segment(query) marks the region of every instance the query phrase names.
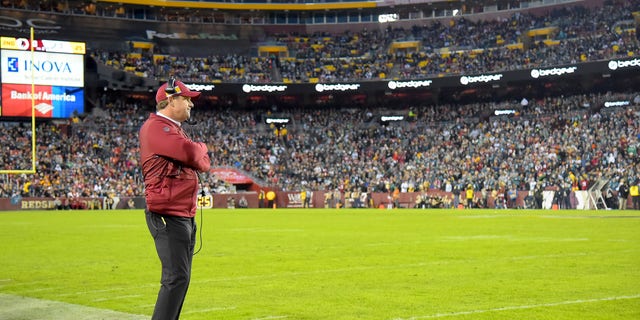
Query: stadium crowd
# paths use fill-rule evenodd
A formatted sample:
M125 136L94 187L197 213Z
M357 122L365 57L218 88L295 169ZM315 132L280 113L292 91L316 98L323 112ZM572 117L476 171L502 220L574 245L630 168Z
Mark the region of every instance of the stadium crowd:
M451 192L461 191L470 185L477 190L532 190L549 187L572 189L588 187L590 182L603 178L610 180L609 189L616 190L621 178L637 184L640 177L639 157L640 92L625 92L486 103L384 106L335 106L316 109L297 106L277 110L278 114L293 119L285 134L276 134L256 111L222 107L193 109L199 125L187 127L191 135L208 143L212 154L212 167L229 167L241 169L259 182L284 190L362 190L382 192L436 189ZM91 53L99 62L158 78L174 75L185 81L269 82L274 80L307 81L314 78L321 82L389 78L411 78L449 74L491 72L640 55L639 38L624 25L640 7L637 1L613 0L596 9L576 7L560 9L547 16L534 16L518 11L507 20L472 22L464 18L454 19L451 23L378 30L349 31L342 34L273 34L272 41L286 44L292 58L253 57L233 54L203 57L154 57L153 52L119 52L97 49ZM0 175L0 197L25 196L140 196L144 193L140 171L137 132L151 110L148 101L128 100L114 96L90 113L63 120L38 122L36 138L36 174ZM31 169L31 129L30 124L0 121L0 169ZM549 40L557 40L558 44L530 43L524 50L507 47L521 42L528 29L558 27ZM391 44L399 41L420 41L417 52L389 51ZM413 114L401 123L379 123L379 115ZM210 174L207 184L210 190L225 190L225 184ZM629 106L602 108L605 101L631 101ZM514 110L510 115L489 116L485 110Z
M601 178L609 179L613 191L622 178L637 184L640 173L638 152L640 127L640 92L629 93L548 98L528 101L506 101L490 105L484 104L423 106L415 105L391 109L386 107L313 109L280 109L278 114L292 118L285 135L278 135L261 120L264 116L248 110L226 109L193 109L200 124L186 128L197 139L207 142L212 153L212 167L229 167L241 169L257 180L284 190L360 190L389 192L397 188L403 192L435 189L452 192L472 185L477 190L533 190L538 187L581 188L580 179L592 182ZM95 109L91 114L61 122L44 122L37 125L37 174L0 175L0 197L23 196L103 196L109 194L120 196L139 196L143 194L138 158L137 131L150 110L142 103L115 99L102 109ZM0 140L3 147L0 167L4 169L30 169L31 125L2 122ZM410 110L415 116L400 123L379 123L380 114L406 114ZM487 106L497 110L514 109L515 114L485 117ZM627 107L602 108L605 101L630 101ZM224 183L209 175L208 188L219 191Z
M90 54L99 62L118 69L134 73L143 77L165 79L172 75L178 75L183 81L205 83L217 81L228 82L240 82L263 83L270 82L273 78L273 70L275 63L273 59L268 57L251 57L231 53L224 55L220 55L205 57L197 57L161 55L155 57L149 54L141 54L134 57L128 52L112 51L97 49Z

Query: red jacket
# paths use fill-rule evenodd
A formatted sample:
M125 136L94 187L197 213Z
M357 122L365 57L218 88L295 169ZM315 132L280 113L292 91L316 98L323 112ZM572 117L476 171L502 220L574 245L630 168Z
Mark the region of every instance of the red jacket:
M184 217L194 217L196 212L196 201L198 189L198 178L197 171L207 172L210 168L210 160L205 143L191 141L186 135L180 126L166 118L152 113L142 126L139 133L141 162L144 179L147 208L151 211L160 214Z

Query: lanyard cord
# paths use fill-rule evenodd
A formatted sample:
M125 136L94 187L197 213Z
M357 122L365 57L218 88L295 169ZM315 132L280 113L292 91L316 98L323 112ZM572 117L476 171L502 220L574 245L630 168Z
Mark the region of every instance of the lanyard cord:
M199 238L198 243L199 241L199 246L197 250L193 253L193 257L194 256L200 252L203 246L202 236L203 222L203 206L200 206L200 222L198 226ZM204 189L203 187L203 183L200 174L198 174L198 178L201 191L200 190L200 194L203 198L205 195Z
M203 230L203 206L200 206L200 222L198 226L198 233L199 243L198 248L193 254L193 256L197 255L202 249L203 245L202 228ZM180 131L184 134L186 138L191 139L190 136L195 136L196 132L195 131L195 126L197 123L197 121L184 121L189 125L190 133L191 134L187 134L184 129L185 128L180 127ZM200 196L203 197L206 195L204 191L204 185L202 177L200 172L196 172L198 179L200 190ZM187 119L190 120L192 119Z

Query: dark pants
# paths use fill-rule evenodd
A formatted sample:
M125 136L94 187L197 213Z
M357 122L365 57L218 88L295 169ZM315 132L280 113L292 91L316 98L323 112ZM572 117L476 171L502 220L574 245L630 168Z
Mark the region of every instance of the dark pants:
M180 314L190 281L191 270L196 234L196 226L194 218L188 218L160 215L146 211L146 221L150 232L154 240L156 248L162 267L161 285L156 302L152 320L175 320L179 319Z

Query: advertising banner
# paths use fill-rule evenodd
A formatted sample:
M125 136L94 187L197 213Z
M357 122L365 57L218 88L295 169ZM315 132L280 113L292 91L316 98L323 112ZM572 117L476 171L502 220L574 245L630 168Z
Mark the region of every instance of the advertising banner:
M2 84L2 112L1 116L11 116L30 117L32 114L32 97L35 101L35 116L45 118L68 118L72 116L74 112L80 113L84 113L84 92L83 88L61 86L41 85L36 85L34 93L32 93L32 86L27 84L5 84Z
M76 87L84 87L84 56L80 55L43 52L20 51L14 50L1 50L0 54L1 58L1 78L3 83L26 84L54 85Z
M219 179L231 184L249 184L253 183L253 180L238 170L231 168L216 168L211 170L211 174L212 173Z
M32 49L35 51L40 51L75 54L86 54L86 47L85 43L81 42L59 41L55 40L35 39L31 42L30 39L24 38L4 37L0 37L0 48L25 51L29 51Z

